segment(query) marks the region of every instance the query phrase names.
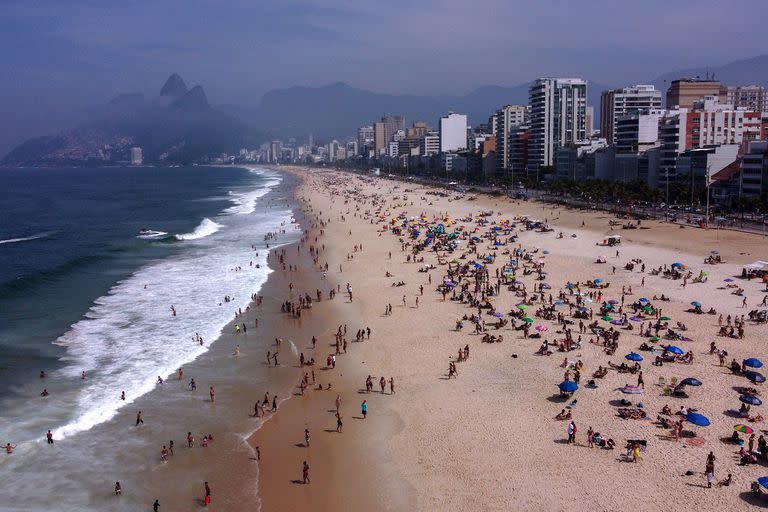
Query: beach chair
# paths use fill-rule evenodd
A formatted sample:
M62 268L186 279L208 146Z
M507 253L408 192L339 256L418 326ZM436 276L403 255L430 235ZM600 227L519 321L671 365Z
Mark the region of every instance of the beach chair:
M670 385L671 387L675 387L678 383L678 381L677 377L672 377L670 380Z
M666 381L665 377L661 376L658 379L658 383L657 385L662 387L666 385Z

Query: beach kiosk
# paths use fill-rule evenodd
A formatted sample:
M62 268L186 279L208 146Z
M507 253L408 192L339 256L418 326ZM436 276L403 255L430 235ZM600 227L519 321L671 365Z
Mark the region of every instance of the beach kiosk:
M617 235L612 235L608 236L599 243L595 245L612 247L615 246L620 245L621 241L621 236Z

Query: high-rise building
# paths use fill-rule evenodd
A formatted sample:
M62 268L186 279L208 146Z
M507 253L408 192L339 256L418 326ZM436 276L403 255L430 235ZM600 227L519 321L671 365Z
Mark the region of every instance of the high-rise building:
M143 161L143 155L142 148L138 147L132 147L130 151L130 155L131 165L142 165Z
M434 155L440 152L440 137L437 132L431 131L426 134L421 140L420 149L420 154L424 156L429 156Z
M768 191L768 142L764 141L749 142L747 151L744 155L741 165L740 188L740 195L756 197Z
M750 85L748 86L741 86L727 87L725 102L731 104L736 108L745 108L749 110L763 112L768 112L768 91L765 86Z
M459 114L451 112L449 114L440 118L439 125L440 147L440 152L446 152L464 150L467 148L467 116L463 114Z
M271 142L270 147L269 163L278 163L282 156L282 141L276 140Z
M358 129L357 140L358 150L361 155L368 156L368 150L375 149L375 135L373 126L363 126Z
M640 113L661 108L661 92L652 85L636 85L629 87L604 91L601 95L601 106L600 135L607 140L609 144L616 144L616 123L619 118L634 113Z
M665 110L657 109L640 112L634 112L618 117L615 123L615 138L614 142L617 154L642 153L654 147L658 147L659 143L659 121L664 116Z
M672 81L666 95L666 105L668 109L672 109L693 108L695 102L700 100L706 96L719 96L725 101L727 94L727 89L721 85L720 81L712 80L704 80L696 78L687 78Z
M386 135L386 131L385 126L383 122L375 122L374 125L374 140L375 142L374 147L375 151L375 155L378 156L385 153L388 141Z
M399 131L404 131L405 118L402 116L394 116L388 115L381 118L381 121L374 124L374 134L376 155L379 155L387 152L388 148L388 143L392 141L395 134Z
M511 130L527 123L529 110L527 106L517 105L506 105L498 110L493 117L493 126L492 131L496 136L496 148L495 155L497 160L496 167L497 171L501 171L510 169L510 160L511 156L510 143L510 138Z
M543 166L550 166L554 165L555 149L586 139L586 116L587 84L586 80L575 78L541 78L536 80L529 90L530 116L529 149L529 168L536 170Z
M425 135L426 135L429 130L427 123L422 121L416 121L412 123L412 127L407 128L406 133L406 138L411 139L419 139Z

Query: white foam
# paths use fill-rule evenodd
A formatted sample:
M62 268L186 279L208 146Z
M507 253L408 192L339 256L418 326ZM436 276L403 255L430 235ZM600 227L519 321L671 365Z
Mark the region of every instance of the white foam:
M27 237L15 238L0 240L0 244L8 244L21 242L34 240L44 238L50 235L50 233L42 233L34 235Z
M254 212L256 208L257 200L283 180L275 173L257 168L250 168L250 172L267 178L267 180L262 188L243 192L228 191L228 199L235 204L224 211L229 214L238 215L249 214Z
M179 240L194 240L203 238L211 235L217 232L223 226L206 217L202 221L195 229L193 232L185 234L177 234L176 237Z
M39 441L39 432L52 427L58 440L85 431L114 417L119 410L155 388L157 376L167 377L176 373L178 368L206 352L239 308L246 309L252 294L258 292L271 271L266 263L267 251L260 251L258 258L251 248L251 241L262 240L265 233L278 231L290 217L290 210L269 211L255 218L245 217L232 220L223 225L206 218L195 231L197 238L210 235L212 243L204 245L191 245L178 255L146 265L112 287L107 294L97 298L87 313L55 342L67 349L62 360L67 366L51 374L52 381L82 382L81 386L44 402L30 401L11 422L10 417L0 418L0 438L13 438L18 442ZM204 345L192 341L196 333L203 337ZM87 381L78 381L82 370L88 374ZM126 392L126 401L120 400L121 391ZM51 423L52 418L61 418L59 424ZM233 298L229 303L222 300L227 295ZM172 304L176 310L176 316L169 310Z

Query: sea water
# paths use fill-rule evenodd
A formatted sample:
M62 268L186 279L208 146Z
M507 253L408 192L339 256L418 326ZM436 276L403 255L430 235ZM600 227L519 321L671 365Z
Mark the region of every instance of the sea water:
M157 387L157 378L166 379L180 367L206 353L238 309L244 309L268 277L264 234L277 231L291 220L288 206L257 209L260 199L280 184L282 178L270 170L197 167L165 168L31 169L0 170L0 390L0 442L17 445L14 455L0 458L6 498L15 494L20 506L32 495L36 496L26 504L45 504L57 510L51 499L78 484L74 467L70 481L61 478L67 461L45 462L45 432L51 428L57 442L86 437L92 442L81 444L86 450L99 450L88 433ZM69 502L82 508L88 497ZM0 508L15 509L5 499ZM48 389L50 397L40 397L41 390Z

